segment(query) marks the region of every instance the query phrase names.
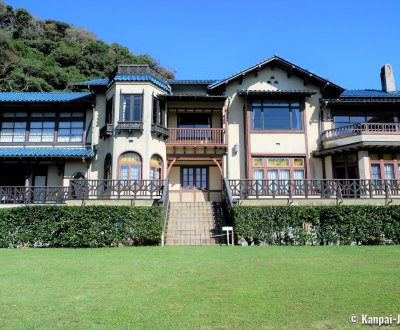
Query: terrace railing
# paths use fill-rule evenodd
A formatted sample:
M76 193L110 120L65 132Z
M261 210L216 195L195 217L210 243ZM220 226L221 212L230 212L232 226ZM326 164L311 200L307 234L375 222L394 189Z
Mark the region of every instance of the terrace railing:
M328 130L324 131L321 136L321 140L327 140L340 138L346 136L356 135L363 134L400 134L400 123L356 123L358 124L349 125Z
M68 187L52 186L32 186L28 187L24 186L2 186L0 189L0 203L5 204L11 204L9 203L18 204L47 203L54 203L58 204L65 203L65 201L68 197Z
M164 187L164 180L71 180L69 186L0 186L0 203L7 204L11 203L18 204L47 203L55 203L60 204L64 203L68 200L83 200L96 199L100 200L111 199L127 199L131 200L142 199L159 199L162 195Z
M71 180L70 183L68 198L73 199L148 199L159 198L161 197L164 184L164 180Z
M207 145L218 146L225 146L225 130L221 128L169 128L169 133L170 135L167 141L167 144L187 146L203 146Z
M344 179L342 180L229 180L229 185L233 198L244 199L249 199L253 198L257 199L270 198L334 198L338 199L349 198L382 198L389 199L396 197L400 197L400 180L375 180L353 179Z

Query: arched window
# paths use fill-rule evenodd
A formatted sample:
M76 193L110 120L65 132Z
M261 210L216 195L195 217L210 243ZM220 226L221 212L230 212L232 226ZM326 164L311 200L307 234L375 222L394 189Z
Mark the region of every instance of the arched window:
M112 157L110 153L108 153L105 158L104 163L104 173L103 178L106 180L110 180L112 177Z
M122 154L119 159L119 179L122 180L137 180L141 179L141 167L142 163L140 155L134 152L128 152L123 154Z
M150 162L150 179L153 180L161 180L163 177L163 161L161 157L159 155L155 154L151 157Z

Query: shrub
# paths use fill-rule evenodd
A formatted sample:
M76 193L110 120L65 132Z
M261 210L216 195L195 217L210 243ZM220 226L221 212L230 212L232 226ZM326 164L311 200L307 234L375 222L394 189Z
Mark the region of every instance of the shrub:
M344 206L234 206L234 226L239 239L243 239L250 243L258 244L261 242L278 245L303 245L307 244L320 245L330 245L334 244L347 245L351 244L364 245L373 245L394 243L400 244L400 205L384 206L358 205Z
M124 245L149 245L158 243L162 234L163 222L163 211L161 207L132 206L28 206L6 209L0 209L0 247L34 246L39 247L98 247Z

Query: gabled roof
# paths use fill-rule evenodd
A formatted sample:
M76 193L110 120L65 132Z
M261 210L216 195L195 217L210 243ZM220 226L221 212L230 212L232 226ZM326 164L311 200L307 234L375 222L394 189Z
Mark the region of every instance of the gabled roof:
M278 56L274 56L253 66L229 77L211 84L208 86L209 90L215 89L231 82L237 79L239 79L250 73L258 71L267 66L278 67L283 69L287 71L289 75L293 74L303 79L308 83L312 83L322 88L326 87L330 87L337 90L340 94L344 89L328 80L321 77L290 62L285 60Z
M92 94L88 92L0 92L0 102L79 102L89 100L92 96Z
M170 90L169 86L161 82L157 79L149 75L143 75L145 76L139 75L116 75L109 84L110 85L111 85L113 81L147 81L151 82L155 85L169 92Z
M0 148L0 157L47 157L54 158L52 157L82 158L91 158L95 155L92 149L84 147L71 148L63 147L47 147L43 148L39 147L34 147L14 148L9 147L5 148Z

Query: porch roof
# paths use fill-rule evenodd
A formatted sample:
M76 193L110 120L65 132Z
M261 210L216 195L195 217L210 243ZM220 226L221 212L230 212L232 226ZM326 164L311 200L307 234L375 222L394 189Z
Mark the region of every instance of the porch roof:
M73 148L63 147L28 147L14 148L8 147L6 148L0 148L0 157L9 158L14 157L31 157L38 158L36 157L57 158L92 158L95 154L93 150L89 148L83 147L77 147Z
M387 150L399 149L399 143L394 141L364 141L351 144L324 149L316 150L312 152L315 157L323 156L322 157L344 152L352 152L360 150L380 149Z

